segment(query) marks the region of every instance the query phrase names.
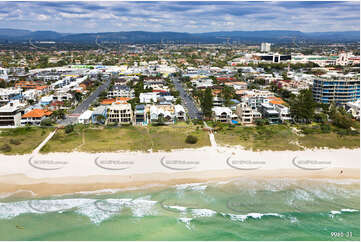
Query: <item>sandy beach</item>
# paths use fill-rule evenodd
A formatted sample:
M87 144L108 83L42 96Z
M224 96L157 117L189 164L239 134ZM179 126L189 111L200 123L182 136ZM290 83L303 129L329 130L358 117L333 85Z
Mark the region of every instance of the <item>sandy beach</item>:
M104 153L52 153L44 155L24 155L12 156L0 155L0 197L17 192L22 195L43 196L100 190L149 188L159 186L165 186L177 184L213 181L224 181L236 178L263 179L277 178L298 179L360 179L360 149L344 149L330 150L326 149L298 151L270 151L256 152L248 151L235 147L206 147L198 149L191 149L177 150L170 152L152 152L148 153L132 152Z

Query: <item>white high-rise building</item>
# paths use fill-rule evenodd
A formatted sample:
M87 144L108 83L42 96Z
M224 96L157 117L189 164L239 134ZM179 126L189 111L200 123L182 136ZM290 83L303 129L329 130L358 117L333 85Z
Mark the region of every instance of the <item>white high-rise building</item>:
M271 48L271 43L268 43L264 42L262 43L261 44L261 52L270 52Z

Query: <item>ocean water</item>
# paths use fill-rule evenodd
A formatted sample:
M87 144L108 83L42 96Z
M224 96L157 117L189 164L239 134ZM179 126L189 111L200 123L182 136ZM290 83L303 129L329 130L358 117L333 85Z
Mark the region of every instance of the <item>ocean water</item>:
M167 187L162 186L136 190L109 190L77 193L69 195L34 198L24 191L0 197L0 240L268 240L360 240L360 185L358 180L295 180L285 179L263 180L236 179L222 182L186 184Z

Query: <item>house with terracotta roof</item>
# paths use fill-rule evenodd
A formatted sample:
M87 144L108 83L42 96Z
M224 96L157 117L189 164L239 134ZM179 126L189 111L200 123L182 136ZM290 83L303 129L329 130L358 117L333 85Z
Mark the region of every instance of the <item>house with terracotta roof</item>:
M276 105L277 104L285 104L285 100L284 102L281 98L277 97L269 97L269 103Z
M21 125L40 125L41 121L50 116L51 116L52 112L52 111L47 110L43 109L34 109L24 114L21 119Z
M133 98L125 97L115 97L117 98L104 99L101 103L101 105L110 105L115 102L126 103Z

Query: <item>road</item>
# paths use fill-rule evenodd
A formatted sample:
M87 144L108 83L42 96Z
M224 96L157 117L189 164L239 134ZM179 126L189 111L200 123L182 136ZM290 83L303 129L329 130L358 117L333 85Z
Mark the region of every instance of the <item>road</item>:
M102 85L98 87L95 91L73 110L73 112L66 117L66 119L60 121L59 124L62 125L74 124L77 123L78 117L81 114L86 111L89 107L96 99L100 94L102 92L108 88L111 82L111 80L109 77Z
M171 77L171 79L173 82L178 92L179 90L180 97L181 97L191 119L202 119L202 113L198 110L193 98L190 97L184 89L181 82L177 78L173 77Z

